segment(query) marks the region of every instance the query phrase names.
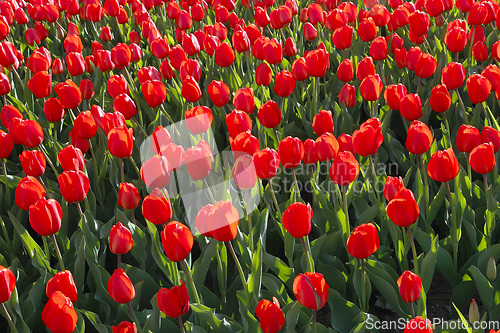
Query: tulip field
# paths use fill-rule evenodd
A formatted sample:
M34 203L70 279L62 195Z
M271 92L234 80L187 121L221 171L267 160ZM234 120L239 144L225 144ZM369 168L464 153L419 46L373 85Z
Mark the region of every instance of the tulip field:
M0 332L105 333L191 332L196 333L242 333L500 332L500 278L496 275L500 252L500 167L496 162L500 155L500 6L497 0L319 0L308 2L295 0L7 0L0 2L0 314Z

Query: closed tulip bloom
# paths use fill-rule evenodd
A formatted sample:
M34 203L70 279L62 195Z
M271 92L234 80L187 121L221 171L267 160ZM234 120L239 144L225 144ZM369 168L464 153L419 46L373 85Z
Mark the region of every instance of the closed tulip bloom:
M396 195L393 200L390 201L386 208L387 214L391 221L397 225L401 227L407 227L416 222L420 213L420 210L416 202L413 194L410 190L406 189L401 189Z
M212 154L211 149L207 142L201 140L197 146L192 146L186 150L186 156L185 161L188 172L192 180L196 181L201 180L207 177L210 173L214 160Z
M402 178L400 176L398 177L394 177L388 176L385 183L383 193L385 199L389 202L394 199L399 192L403 189L405 189L404 183Z
M342 88L340 92L339 93L339 100L340 104L344 104L347 108L351 108L355 106L356 102L356 94L355 87L351 85L346 83Z
M226 115L226 123L229 134L233 139L239 134L248 131L252 132L252 121L249 115L242 111L239 111L235 109L232 112Z
M4 303L8 301L16 285L16 279L14 275L11 270L5 267L0 265L0 303Z
M488 97L491 90L491 84L487 78L479 74L472 74L467 80L466 84L469 97L471 103L476 104L486 101Z
M115 97L113 104L113 108L115 112L119 112L123 115L126 120L129 120L137 114L137 107L134 101L128 94L124 93L123 93Z
M240 155L245 154L252 156L260 150L260 144L259 140L248 132L242 132L236 136L230 144L235 158L238 158Z
M45 71L39 71L30 78L28 82L28 88L33 94L37 98L43 98L48 97L51 93L52 89L51 82L51 75ZM10 87L8 90L7 93L10 91Z
M459 169L459 164L451 147L446 150L440 151L436 151L432 156L427 166L427 172L430 177L434 180L440 182L445 182L449 181L453 179L457 176Z
M363 20L359 23L358 30L358 34L360 39L364 42L369 42L373 40L376 36L378 31L378 29L374 21L371 17L370 17Z
M69 297L65 296L61 291L55 291L49 299L42 312L42 320L49 330L54 333L70 333L74 331L78 318L78 316Z
M341 151L336 156L329 171L329 175L332 181L336 184L340 186L347 186L355 180L358 175L360 170L358 162L350 151Z
M337 76L341 81L346 82L350 81L353 79L354 75L354 69L352 61L350 59L346 59L342 61L337 69Z
M50 122L57 122L61 121L64 116L65 112L65 111L63 107L58 99L53 97L48 99L47 99L44 104L44 111L43 109L46 119Z
M30 206L36 203L40 199L44 198L46 196L46 192L44 188L40 182L36 178L29 176L25 176L27 177L22 178L16 187L15 192L15 202L17 206L23 210L29 210Z
M67 69L71 76L77 76L82 75L85 71L85 66L83 54L75 52L70 52L66 57L66 65Z
M167 224L161 232L161 239L162 243L165 253L170 260L174 262L181 261L187 258L192 248L193 244L193 236L189 228L182 224L176 221L172 221Z
M381 36L376 38L375 39L371 44L370 47L370 55L374 60L379 61L385 60L387 58L389 50L388 49L388 45L386 39Z
M215 60L217 64L221 67L228 67L233 63L235 59L235 55L233 50L230 45L226 42L222 42L219 46L215 51Z
M235 109L246 112L248 114L253 114L255 106L255 101L254 92L252 88L248 87L243 87L245 88L238 89L235 93L232 101Z
M308 68L307 63L304 57L300 57L302 58L295 59L292 65L292 74L293 78L297 81L304 81L308 79L309 77L309 72Z
M115 75L111 76L107 83L107 91L110 96L110 97L115 98L122 93L129 94L129 89L128 84L124 76L120 74L121 75Z
M348 25L344 25L344 26L336 28L333 33L332 36L332 42L338 50L343 50L347 49L351 46L352 42L353 34L353 29L352 27Z
M95 93L93 87L93 83L89 79L85 79L80 82L80 89L83 101L84 100L89 100L93 97Z
M263 47L263 52L264 58L269 64L274 65L281 63L283 59L283 50L281 42L279 42L274 38L265 43Z
M182 88L182 94L185 99L190 102L194 103L198 101L201 97L202 93L200 87L194 78L190 76L189 76L183 81Z
M107 146L110 153L114 156L118 158L128 158L131 156L133 149L133 130L124 126L119 126L109 131L107 138Z
M273 302L264 299L259 302L255 311L256 316L260 319L260 326L263 332L264 333L277 333L283 327L285 322L285 318L280 306L278 299L273 296Z
M457 149L461 152L469 153L476 147L482 143L481 133L478 129L473 126L464 124L460 126L460 127L457 133L456 143Z
M360 92L364 99L368 101L375 101L378 99L383 88L383 84L378 74L370 75L365 78L361 83L360 88Z
M354 229L349 237L347 241L347 249L350 254L354 257L359 259L363 259L367 258L377 251L380 246L380 243L377 228L371 223L366 224L362 224Z
M441 83L445 85L447 89L452 90L462 87L466 77L465 69L461 63L456 63L452 62L442 69Z
M471 152L469 156L469 163L472 169L478 173L483 175L489 173L494 169L495 165L495 154L493 145L490 141L490 143L483 143L474 148Z
M302 160L304 153L304 147L303 142L298 138L289 136L280 141L278 149L278 154L279 152L281 162L286 169L293 168L299 166Z
M232 43L236 51L240 53L250 50L250 45L251 47L250 40L247 34L244 30L236 30L233 35L232 39Z
M57 201L53 199L47 200L43 198L37 200L35 204L31 205L29 209L29 216L30 224L37 233L42 236L49 236L58 232L61 226L62 215L62 211L61 207Z
M119 255L128 253L132 247L134 243L130 230L124 226L119 221L117 224L112 226L110 231L109 238L109 246L111 253Z
M117 326L112 326L112 333L137 333L136 323L131 323L127 321L123 321Z
M220 201L213 205L207 217L206 228L210 231L210 235L217 240L223 242L228 242L232 240L236 237L238 229L239 214L237 210L231 203L228 199L227 201Z
M295 80L290 72L286 70L284 70L279 73L276 76L275 82L274 91L278 96L284 97L288 97L293 91L295 87Z
M311 220L314 214L312 209L309 203L307 205L300 202L291 204L284 212L283 215L283 225L288 232L295 238L301 238L308 235L311 230Z
M408 150L412 154L419 155L424 153L428 151L433 141L433 136L428 127L425 123L415 120L414 120L409 127L406 142L405 144Z
M349 151L350 152L354 155L356 154L356 150L355 152L352 141L352 136L344 133L342 133L337 139L337 140L339 144L339 152Z
M123 126L124 128L126 125L126 120L124 116L121 112L117 111L116 111L112 113L107 113L103 116L101 121L102 123L102 128L107 136L112 129ZM94 119L96 119L97 118L94 114ZM98 111L97 107L95 110Z
M416 64L415 73L418 77L423 78L427 78L431 76L435 71L437 67L437 62L435 58L431 55L430 54L422 53L418 60Z
M70 109L75 109L80 105L81 101L81 93L78 86L74 82L70 80L65 81L57 84L54 89L61 103L65 108Z
M421 36L426 34L430 26L430 20L428 14L424 12L420 11L417 10L409 15L409 21L410 31L412 31L415 36Z
M166 97L166 90L165 86L161 81L157 80L152 80L150 81L144 82L141 86L142 91L146 100L146 101L151 108L155 108L161 105L165 101Z
M10 135L2 130L0 130L0 157L1 159L8 158L10 155L13 149L13 143L10 137Z
M141 198L139 193L137 189L133 184L129 183L120 183L119 187L118 200L118 205L124 209L131 210L137 208L140 202Z
M157 154L147 160L141 167L140 171L141 177L143 181L148 187L153 189L158 188L163 188L167 186L170 182L170 167L167 158L158 154Z
M274 149L266 148L255 153L253 157L254 159L254 163L256 168L257 176L261 179L269 179L275 176L279 168L281 161L278 153Z
M108 281L107 288L109 294L114 301L121 304L125 304L131 301L135 296L135 290L134 286L127 275L124 270L120 268L115 270Z
M4 127L9 128L10 123L13 118L19 118L19 120L23 119L23 116L21 112L15 107L11 105L6 105L1 109L0 116L1 122Z
M431 89L431 96L429 100L430 105L433 110L440 113L444 112L448 110L451 104L451 98L448 90L445 85L438 85Z
M398 84L396 85L388 85L385 90L384 93L384 98L389 108L395 111L399 111L400 110L400 106L402 99L406 96L407 92L407 88L402 84Z
M55 274L55 276L50 279L47 283L46 288L46 294L49 299L55 291L60 291L73 302L76 302L78 298L78 294L77 290L71 271L65 270L66 271L61 271Z
M256 68L255 73L255 77L256 83L257 85L268 86L270 83L272 79L272 71L268 64L264 63L262 63Z
M398 278L397 283L400 293L401 297L405 302L409 303L417 301L420 295L422 288L422 282L420 277L412 272L407 270Z
M377 74L376 73L376 71L375 66L371 57L364 57L358 64L356 70L356 77L361 81L363 81L366 77Z
M166 288L161 288L158 292L156 297L158 308L167 316L171 318L176 318L188 312L190 308L190 303L188 291L183 281L181 280L181 286L175 286L170 289Z
M142 213L145 219L156 225L160 225L168 222L172 217L172 209L169 200L166 199L164 195L160 190L156 189L151 194L146 196L143 201L142 206ZM168 195L165 196L168 197Z
M212 102L218 107L223 107L229 101L230 97L230 91L229 87L224 83L225 82L213 80L208 86L207 91Z
M255 185L257 181L257 176L252 156L245 153L238 156L232 168L232 175L235 182L240 189L252 189Z
M196 135L198 134L205 133L209 129L211 125L213 120L213 116L212 112L209 107L203 106L196 106L185 112L186 125L191 132Z
M496 91L500 81L500 68L493 64L492 64L490 65L489 65L483 70L481 74L489 80L491 84L491 91ZM499 96L497 92L496 96Z
M455 26L446 31L445 38L445 43L447 47L450 52L455 52L457 53L463 51L467 43L467 30L459 26Z
M354 131L353 136L353 146L355 150L359 155L363 156L367 156L374 155L377 151L383 141L383 137L381 125L379 118L372 118L361 125L359 130Z
M210 212L213 206L211 203L200 208L199 212L198 213L195 218L195 223L197 231L206 237L212 237L211 234L211 230L209 229L207 224L208 220L208 215Z
M258 118L261 123L264 127L270 128L274 128L280 124L281 120L281 112L276 102L272 100L261 105L261 106L258 110Z
M325 133L333 133L334 129L333 118L332 116L332 112L328 110L320 110L318 114L316 114L313 118L312 127L315 133L319 136L320 136Z
M294 40L290 37L286 39L284 47L284 55L288 57L292 57L296 55L297 53L297 48Z
M329 67L329 54L326 50L323 43L316 50L310 51L304 56L308 68L308 72L310 76L315 77L323 77L326 73Z
M23 170L27 176L38 177L42 175L45 171L46 167L46 161L45 157L41 151L35 150L29 151L27 150L20 154L19 157Z
M26 147L30 148L34 148L40 145L43 141L44 137L44 133L39 123L34 120L29 119L27 120L22 120L21 125L17 127L17 131L21 131L18 133L21 137L21 143L25 145ZM12 131L9 126L9 133L13 135Z
M59 186L61 190L61 194L68 203L73 203L81 201L86 197L89 190L89 180L86 174L81 171L64 171L58 178Z
M324 161L333 160L337 154L339 149L339 145L336 139L333 134L329 133L325 133L316 139L315 144L315 152L317 157L319 161Z
M409 321L406 325L403 333L432 333L433 331L432 327L433 327L432 323L429 319L425 319L420 316L417 316Z
M400 105L400 113L406 120L411 121L418 119L422 116L422 103L420 97L416 94L406 94L402 99Z
M317 311L324 307L328 299L329 291L329 286L321 273L306 272L308 273L296 275L293 285L293 291L300 304L307 308Z
M500 133L495 129L491 127L487 126L485 126L481 132L482 143L486 143L490 142L493 144L495 154L500 148Z

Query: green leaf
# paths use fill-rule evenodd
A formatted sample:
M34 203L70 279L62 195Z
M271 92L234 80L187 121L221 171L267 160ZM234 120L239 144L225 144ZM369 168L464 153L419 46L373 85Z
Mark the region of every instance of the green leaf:
M331 324L333 328L337 331L341 333L348 333L359 323L354 320L362 311L353 303L345 299L335 290L330 288L329 291L328 303L331 310Z
M381 203L377 203L371 207L363 211L357 222L360 224L371 222L375 219L375 217L379 214L380 210Z
M285 315L286 321L286 325L287 329L289 329L294 330L297 324L299 317L300 311L302 306L298 301L294 301L294 302L288 304L284 307L283 308L283 312Z
M261 243L260 238L257 247L253 255L252 262L252 272L249 279L248 284L248 292L253 293L258 297L260 293L261 284L262 278L262 254Z
M191 309L198 314L199 318L203 321L210 325L215 332L220 333L234 333L243 330L242 326L231 318L221 314L215 313L215 309L210 308L202 304L191 304Z
M472 275L474 281L484 306L488 311L492 309L493 305L495 292L489 281L479 270L476 266L472 265L469 269L469 271Z
M270 268L279 278L284 283L286 284L291 282L291 280L293 273L293 269L287 266L282 260L267 253L263 253L263 260L264 264Z
M456 307L454 303L452 303L453 306L457 312L459 316L462 323L462 326L465 327L468 333L473 333L472 329L471 329L469 324L468 322L457 307Z
M211 262L214 256L215 252L217 248L217 239L212 238L208 244L203 247L203 250L198 260L194 264L192 270L192 274L193 280L198 290L201 290L205 280Z
M173 280L173 277L177 275L173 270L176 270L175 263L173 263L165 256L163 254L160 249L160 243L158 231L155 225L148 221L146 221L147 223L148 230L150 234L152 243L151 247L151 251L154 259L160 269L164 272L166 276L169 280L172 285L177 285L176 281Z
M79 309L78 311L84 314L86 317L97 331L97 332L102 333L108 333L108 330L105 325L102 324L98 315L93 312L83 309Z

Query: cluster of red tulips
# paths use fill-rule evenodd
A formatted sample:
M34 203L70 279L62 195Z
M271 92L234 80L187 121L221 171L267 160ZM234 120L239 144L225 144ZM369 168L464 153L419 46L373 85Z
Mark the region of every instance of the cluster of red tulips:
M183 0L179 1L137 0L8 0L0 3L0 95L2 100L0 142L4 186L0 194L0 304L12 332L46 331L57 333L82 332L91 325L96 331L117 333L157 331L224 332L351 332L365 331L372 306L388 303L396 315L410 319L404 332L432 332L425 303L437 268L454 289L455 318L464 318L461 312L472 301L469 323L479 321L478 308L466 288L476 288L489 321L500 316L500 300L491 296L500 290L495 268L500 252L497 222L499 185L496 160L500 139L496 110L500 94L500 6L495 0L379 0L350 1L322 0L306 4L291 0ZM398 172L377 171L376 166L397 163ZM292 174L292 188L278 186ZM312 183L310 193L298 184ZM232 155L227 161L218 151Z

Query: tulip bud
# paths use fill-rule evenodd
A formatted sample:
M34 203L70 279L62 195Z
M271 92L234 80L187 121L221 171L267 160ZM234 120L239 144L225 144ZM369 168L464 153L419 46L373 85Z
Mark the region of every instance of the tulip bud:
M161 239L162 243L165 253L170 260L174 262L181 261L187 258L187 257L191 251L193 244L193 236L189 228L182 224L176 221L171 221L173 222L169 222L161 232Z
M74 331L78 318L78 316L70 299L60 291L55 291L49 299L42 312L42 319L47 328L53 332L64 333L70 333Z
M377 229L373 224L369 223L367 224L363 224L355 228L352 232L348 239L346 244L348 252L354 257L359 259L363 259L368 257L377 251L380 246L380 242Z
M478 306L474 298L472 301L469 308L469 320L473 325L476 321L477 323L480 319L480 315Z
M0 303L4 303L8 301L16 285L16 279L14 275L11 270L5 267L0 265Z
M127 321L123 321L117 326L112 326L112 333L137 333L137 328L135 323L131 323Z
M491 256L488 262L486 274L490 282L492 282L496 280L497 271L495 258L492 256Z
M298 202L292 204L284 211L283 216L283 225L288 232L295 238L301 238L308 235L311 230L311 220L313 216L313 211L309 203L306 205L302 203Z
M421 278L417 275L412 272L407 270L398 278L397 283L400 293L401 297L404 301L409 303L417 301L420 295L422 289L422 285Z
M310 309L318 311L325 305L329 294L329 286L326 282L322 274L307 272L308 273L296 275L293 285L293 291L300 304Z
M163 288L159 290L156 298L159 310L167 316L172 318L176 318L188 312L190 308L190 304L189 295L186 287L183 281L181 280L181 286L175 286L169 289L167 288Z
M119 254L117 255L125 254L130 251L134 243L130 230L124 226L119 221L117 224L112 226L110 232L109 239L109 243L110 251L114 254Z
M280 306L278 299L275 297L273 297L273 302L264 299L259 302L255 311L256 316L260 319L260 326L263 332L270 333L275 333L279 332L284 325L285 321L285 318Z
M124 209L131 210L137 208L140 202L141 198L137 189L133 184L129 183L120 183L119 188L118 201L118 205Z
M78 294L77 290L72 274L69 270L67 270L56 273L55 276L48 281L46 287L46 294L49 299L55 291L60 291L73 302L76 302L78 298Z
M115 270L113 274L110 278L107 285L108 292L113 300L121 304L125 304L131 301L135 296L135 289L133 285L128 276L122 268Z

